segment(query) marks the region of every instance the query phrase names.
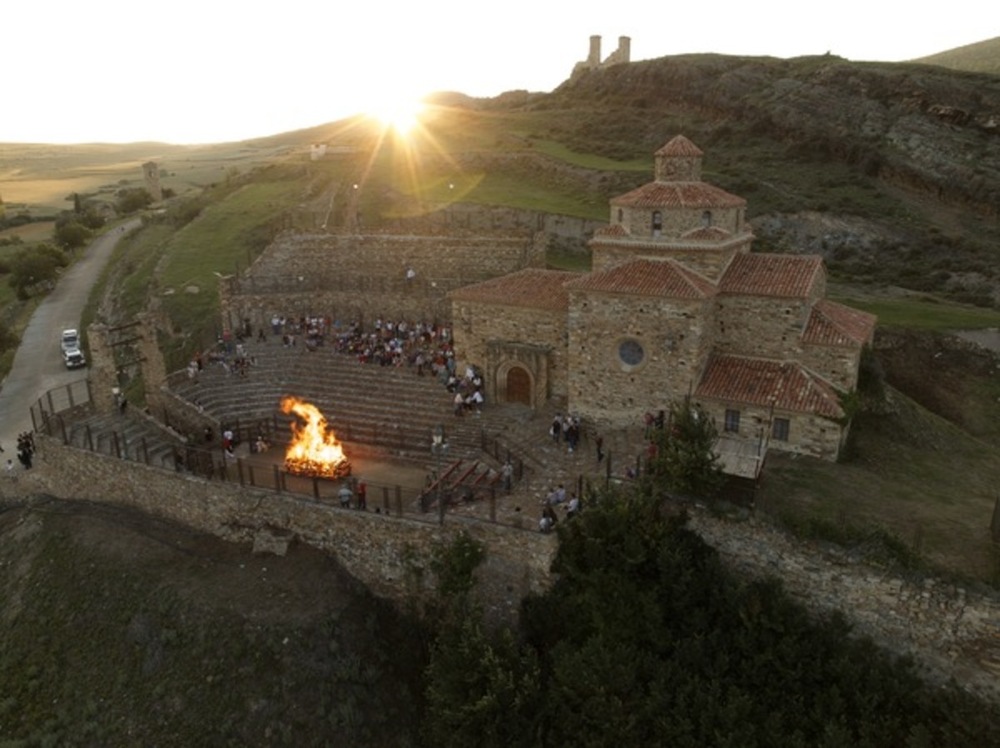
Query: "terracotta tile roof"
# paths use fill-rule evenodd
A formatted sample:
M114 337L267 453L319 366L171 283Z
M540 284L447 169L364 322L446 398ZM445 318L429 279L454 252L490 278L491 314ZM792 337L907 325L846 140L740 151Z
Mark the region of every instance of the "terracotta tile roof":
M566 284L566 289L574 291L592 291L689 299L700 299L715 295L715 288L712 283L671 260L649 260L639 259L603 271L592 273Z
M447 294L452 301L464 301L560 311L568 310L568 294L564 287L565 282L579 277L578 273L564 271L529 268L471 285L456 289Z
M703 151L698 148L693 142L683 135L677 135L653 154L655 155L672 156L698 157L703 156Z
M723 294L764 296L788 298L806 298L822 270L822 258L814 255L790 255L751 253L740 253L735 256L719 280L719 292Z
M757 359L726 355L712 355L695 393L696 397L769 408L772 402L777 410L812 414L839 419L843 414L836 391L828 384L796 363Z
M741 207L746 205L746 200L712 185L702 182L671 182L653 181L609 200L610 205L617 207L646 208L684 208L703 209Z
M629 236L629 233L622 224L613 224L608 226L598 228L594 232L594 236L609 237L620 237Z
M814 305L802 336L803 342L816 344L842 346L860 346L871 342L877 320L875 315L848 307L823 298Z
M727 239L732 236L731 232L716 226L710 226L708 227L700 227L683 234L681 238L686 240L705 241L718 241Z

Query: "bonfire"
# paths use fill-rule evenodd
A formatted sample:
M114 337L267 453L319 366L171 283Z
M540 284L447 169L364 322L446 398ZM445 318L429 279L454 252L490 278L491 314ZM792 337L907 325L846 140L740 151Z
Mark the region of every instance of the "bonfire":
M331 478L342 478L351 474L351 465L345 454L342 446L329 426L327 420L315 405L295 397L287 396L281 402L282 413L294 413L303 423L293 421L290 425L293 439L285 452L285 470L293 474Z

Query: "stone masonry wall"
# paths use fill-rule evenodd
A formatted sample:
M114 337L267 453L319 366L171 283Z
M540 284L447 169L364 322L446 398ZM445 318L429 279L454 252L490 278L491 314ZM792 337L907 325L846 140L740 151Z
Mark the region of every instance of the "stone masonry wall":
M544 236L525 234L519 237L475 235L425 236L384 234L350 235L287 233L277 238L246 273L224 281L222 323L230 328L246 318L255 326L266 325L273 314L288 316L317 315L366 322L385 316L449 324L451 307L445 296L453 289L529 267L544 265ZM407 280L407 270L412 268L416 277Z
M772 414L768 408L742 407L740 411L740 425L738 436L756 444L762 437L766 441L771 428L771 418L786 418L789 422L789 441L780 442L772 439L769 443L771 449L810 455L832 460L837 457L842 438L846 436L838 424L815 415L775 410ZM724 430L726 408L734 408L733 404L704 400L699 403L713 419L720 435Z
M798 541L760 521L734 522L712 520L705 512L695 511L691 516L691 527L720 552L725 562L753 579L773 576L781 580L786 591L810 609L821 614L841 610L858 635L871 637L876 643L897 654L913 656L922 675L933 683L943 683L952 677L965 689L995 702L1000 700L1000 595L994 590L978 590L926 575L905 576L866 564L835 545Z
M861 348L853 348L825 345L804 345L796 349L797 359L805 366L826 379L840 389L848 391L855 389L857 381L861 357Z
M711 301L681 301L619 295L588 295L585 304L572 295L569 328L570 407L604 423L623 426L631 423L654 402L665 406L672 400L687 394L700 373L706 353L711 347L714 331L708 322L711 318ZM620 361L618 353L620 343L627 338L635 339L643 346L644 359L640 365L629 368Z
M716 226L725 230L732 234L737 234L741 229L741 208L718 208L707 212L703 208L659 210L660 214L661 226L659 234L654 234L653 219L654 210L647 208L627 208L622 208L622 224L634 238L652 237L657 236L667 238L677 239L693 229L706 225ZM614 200L612 204L614 211Z
M1 485L3 498L43 493L65 498L128 506L235 542L273 544L274 538L295 539L330 553L351 573L376 594L398 602L430 592L432 580L428 564L433 549L464 530L486 546L489 560L481 572L489 579L484 602L489 612L501 618L514 616L521 597L531 592L542 592L550 583L549 569L555 550L555 536L451 516L443 526L370 512L343 509L300 496L251 489L234 484L214 482L64 446L57 441L39 434L36 438L39 450L32 470L19 473L17 484L6 480Z
M468 302L456 302L453 323L455 353L457 362L471 363L483 367L489 359L489 345L491 341L530 341L536 347L549 348L547 372L547 395L555 397L565 397L567 385L567 373L565 333L566 329L566 314L564 310L548 311L511 307L498 308L493 305ZM491 382L495 380L496 371L488 371L485 378ZM536 380L542 372L532 372Z
M284 277L334 278L338 275L376 271L382 276L403 278L407 268L413 267L419 276L442 280L461 279L463 283L470 283L528 267L544 265L544 245L536 242L536 235L529 233L499 235L473 234L436 235L390 234L296 234L286 233L276 238L248 271L248 278L262 276L262 280Z
M719 306L717 316L717 345L720 352L746 356L771 358L780 360L793 357L788 353L797 347L809 308L803 300L764 297L732 296L719 297Z

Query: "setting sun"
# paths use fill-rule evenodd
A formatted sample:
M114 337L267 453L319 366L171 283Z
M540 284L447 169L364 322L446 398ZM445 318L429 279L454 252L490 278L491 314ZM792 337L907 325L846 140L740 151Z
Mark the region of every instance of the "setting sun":
M420 100L410 99L402 99L391 101L383 101L369 109L369 114L382 122L385 127L393 129L398 135L407 136L419 123L420 115L424 108L424 104Z

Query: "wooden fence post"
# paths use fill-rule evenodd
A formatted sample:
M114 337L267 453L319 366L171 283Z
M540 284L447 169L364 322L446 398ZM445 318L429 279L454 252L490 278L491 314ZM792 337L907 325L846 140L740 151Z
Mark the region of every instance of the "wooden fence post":
M994 507L991 525L991 535L994 543L1000 543L1000 496L998 494Z

